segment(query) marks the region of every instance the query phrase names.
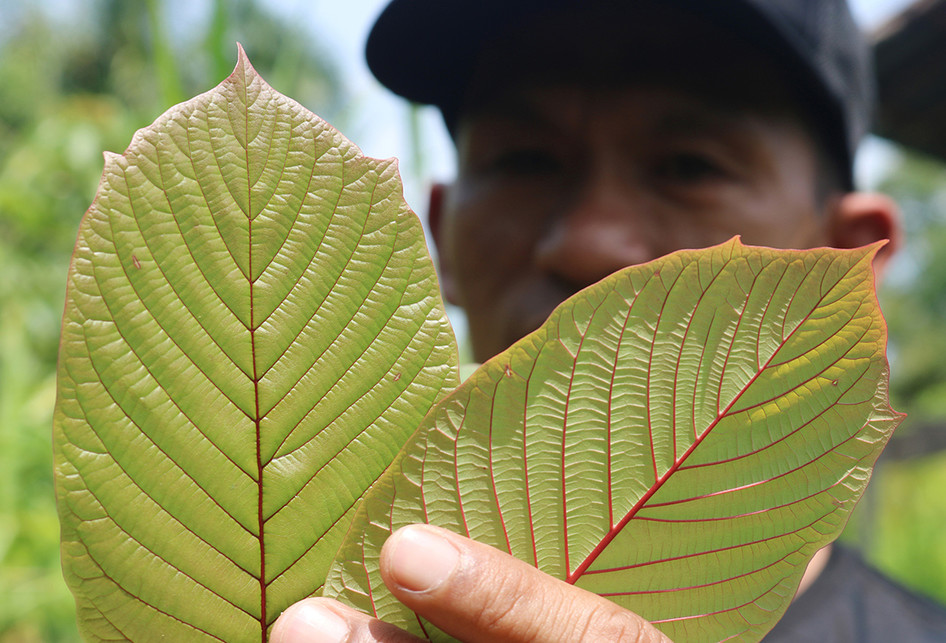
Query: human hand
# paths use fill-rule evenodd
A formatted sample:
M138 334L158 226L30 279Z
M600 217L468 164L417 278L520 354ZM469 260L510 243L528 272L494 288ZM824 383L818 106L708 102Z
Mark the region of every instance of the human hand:
M642 618L594 594L554 578L503 552L440 528L427 525L411 525L395 532L383 546L380 561L381 575L386 585L400 601L447 633L465 642L584 641L631 641L637 643L670 643L669 639ZM294 604L279 617L272 632L271 643L410 643L420 639L331 599L309 598Z

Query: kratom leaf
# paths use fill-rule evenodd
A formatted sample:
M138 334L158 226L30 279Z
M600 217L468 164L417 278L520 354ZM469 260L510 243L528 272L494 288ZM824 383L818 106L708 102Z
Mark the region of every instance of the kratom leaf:
M434 401L456 385L456 352L419 222L403 201L395 162L370 160L329 125L266 85L241 52L235 72L215 89L170 110L136 135L124 155L108 154L100 188L81 225L70 274L63 325L54 433L56 481L65 576L76 597L81 631L88 640L263 641L280 610L319 589L359 499L385 469Z
M683 251L615 274L563 303L542 328L488 362L435 408L379 485L367 496L333 567L325 592L417 633L441 639L444 635L395 601L378 578L378 553L385 538L399 526L426 521L496 546L563 580L601 594L653 621L674 640L687 642L761 638L787 607L810 556L837 535L868 480L873 463L900 418L887 402L886 329L875 299L871 261L876 249L787 251L745 247L736 239L704 251Z

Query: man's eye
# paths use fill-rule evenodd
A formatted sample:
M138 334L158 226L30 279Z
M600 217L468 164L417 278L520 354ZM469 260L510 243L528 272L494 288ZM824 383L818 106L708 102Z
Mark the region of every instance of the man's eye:
M686 182L697 182L720 177L724 175L724 171L720 165L712 159L703 155L692 153L681 153L671 155L658 163L657 170L658 177L665 179Z
M550 174L562 170L562 164L556 156L549 152L539 149L516 149L504 152L498 155L490 165L492 170L498 172L524 176Z

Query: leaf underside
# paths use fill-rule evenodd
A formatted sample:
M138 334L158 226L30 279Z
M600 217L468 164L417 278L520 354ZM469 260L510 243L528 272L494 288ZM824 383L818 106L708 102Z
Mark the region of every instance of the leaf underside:
M265 641L274 618L291 603L318 591L362 493L377 480L434 401L456 385L456 350L419 222L403 201L395 162L369 159L328 124L271 88L256 74L242 51L235 72L215 89L173 108L137 134L123 155L108 154L100 188L81 225L70 274L63 322L54 439L64 574L76 597L81 632L88 640Z
M396 602L378 578L378 553L385 538L401 525L426 521L496 546L557 577L607 597L653 621L674 640L691 642L762 638L788 606L809 557L838 534L869 478L871 467L901 417L889 408L887 393L886 328L875 300L871 260L877 249L785 251L746 247L736 240L701 251L683 251L613 275L562 304L542 328L488 362L435 408L379 485L366 497L330 575L325 592L421 635L440 640L446 636Z

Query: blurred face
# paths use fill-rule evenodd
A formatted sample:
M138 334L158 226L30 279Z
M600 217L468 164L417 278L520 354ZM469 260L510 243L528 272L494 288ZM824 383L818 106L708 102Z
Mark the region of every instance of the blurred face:
M534 329L568 296L625 266L645 262L679 249L705 247L741 234L744 243L799 249L827 243L823 216L816 204L816 155L803 126L788 114L742 112L677 87L642 86L592 90L575 85L542 85L513 90L462 123L458 140L459 178L445 193L436 233L448 299L466 309L476 360L483 361Z
M558 304L579 290L624 267L648 261L679 249L707 247L741 234L743 243L788 248L830 245L828 218L822 211L815 145L774 65L748 45L702 20L671 8L670 3L641 3L642 19L619 21L593 16L558 16L488 53L470 87L457 129L459 175L454 184L434 192L430 213L447 299L466 309L475 359L486 360L540 325Z

